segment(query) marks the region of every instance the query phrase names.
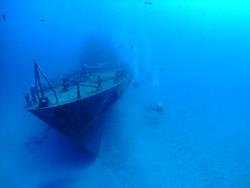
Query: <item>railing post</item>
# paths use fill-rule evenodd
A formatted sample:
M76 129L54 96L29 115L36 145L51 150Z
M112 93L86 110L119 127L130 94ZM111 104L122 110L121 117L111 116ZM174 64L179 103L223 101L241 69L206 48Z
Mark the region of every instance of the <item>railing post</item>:
M96 91L99 91L99 89L102 90L101 79L101 78L98 74L98 83Z
M78 80L77 85L77 97L78 99L81 98L80 91L80 82Z

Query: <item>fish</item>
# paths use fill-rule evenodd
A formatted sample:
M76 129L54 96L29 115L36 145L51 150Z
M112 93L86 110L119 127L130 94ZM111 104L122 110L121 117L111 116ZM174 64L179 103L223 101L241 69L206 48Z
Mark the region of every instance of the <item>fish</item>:
M150 1L148 1L143 3L146 5L152 5L152 2Z
M164 112L164 107L162 103L158 103L154 105L152 105L148 108L160 114L163 114Z
M2 14L2 18L4 22L6 19L6 15L4 14Z

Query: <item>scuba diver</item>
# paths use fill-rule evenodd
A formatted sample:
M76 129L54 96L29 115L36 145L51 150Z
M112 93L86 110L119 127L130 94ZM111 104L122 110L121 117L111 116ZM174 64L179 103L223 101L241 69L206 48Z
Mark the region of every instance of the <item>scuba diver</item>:
M65 92L69 90L70 84L70 80L67 78L66 78L62 80L62 92Z

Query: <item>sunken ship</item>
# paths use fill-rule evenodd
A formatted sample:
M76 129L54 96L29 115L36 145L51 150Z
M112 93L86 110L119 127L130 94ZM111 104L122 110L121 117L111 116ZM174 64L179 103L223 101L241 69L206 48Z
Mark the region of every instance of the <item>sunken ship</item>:
M100 144L96 135L100 135L102 128L102 123L98 122L102 114L118 100L124 92L128 85L131 79L131 74L127 66L109 68L101 67L89 67L86 65L79 71L66 76L64 79L51 82L44 73L36 62L34 60L34 70L35 84L30 89L30 93L25 95L26 109L40 119L67 137L81 145L83 149L93 153L93 142Z

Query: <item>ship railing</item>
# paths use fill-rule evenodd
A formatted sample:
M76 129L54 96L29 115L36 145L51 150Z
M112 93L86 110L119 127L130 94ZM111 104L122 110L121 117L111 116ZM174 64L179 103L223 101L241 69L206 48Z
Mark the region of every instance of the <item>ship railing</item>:
M99 75L98 76L97 85L94 85L82 83L79 81L76 83L77 91L77 97L78 99L81 98L81 93L80 89L81 85L83 87L87 87L96 88L95 92L102 91L102 81L103 81Z

